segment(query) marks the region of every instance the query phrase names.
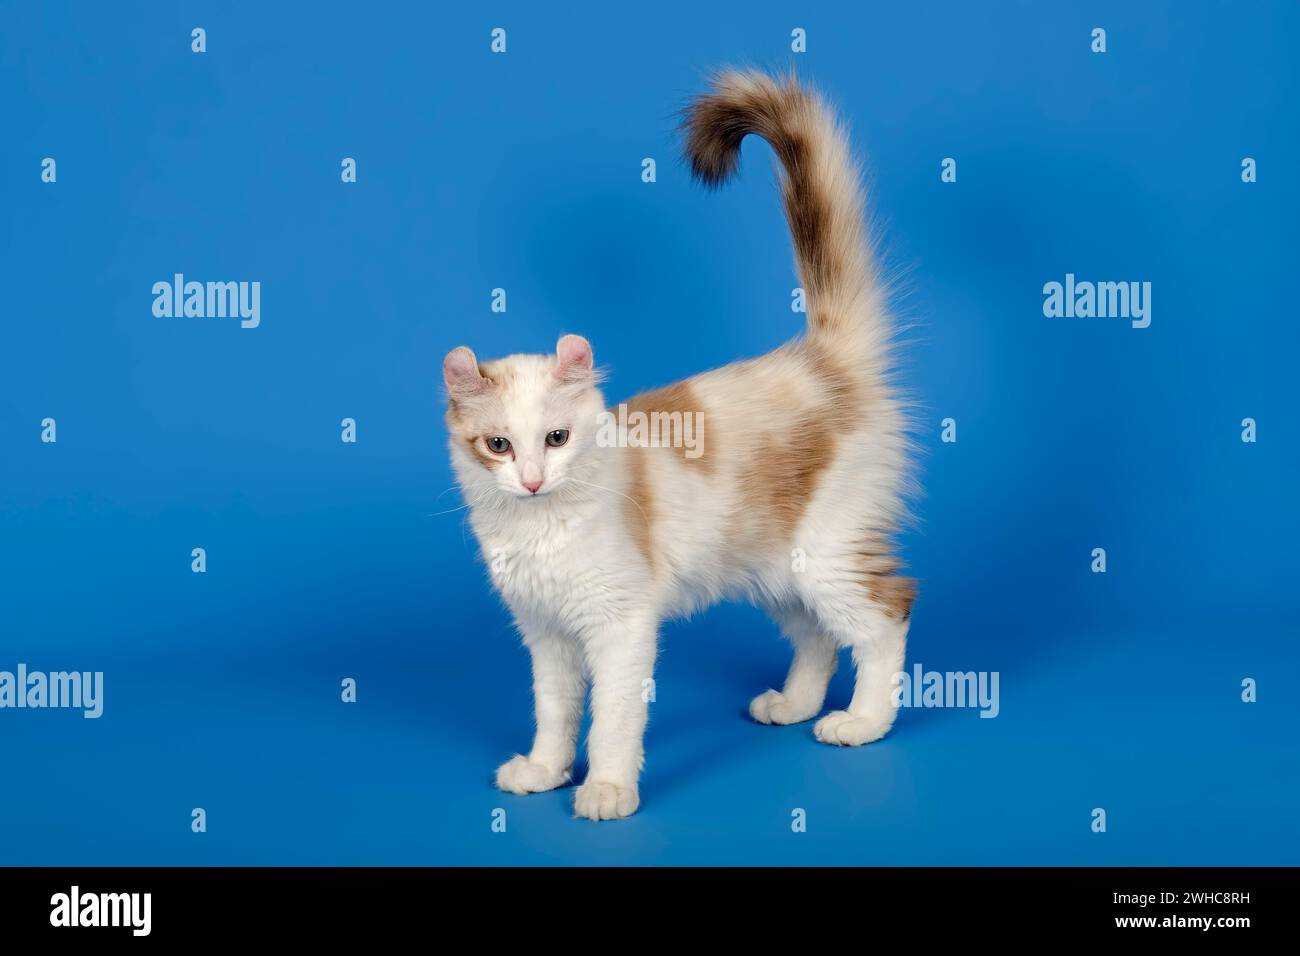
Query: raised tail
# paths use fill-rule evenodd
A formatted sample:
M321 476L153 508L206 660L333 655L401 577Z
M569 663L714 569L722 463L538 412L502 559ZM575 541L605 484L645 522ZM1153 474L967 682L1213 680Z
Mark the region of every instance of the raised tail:
M685 110L686 153L695 177L709 187L718 187L738 172L741 141L752 132L769 142L782 165L781 184L786 216L792 235L798 270L805 293L810 338L852 354L883 346L886 331L879 327L881 311L876 298L875 270L863 225L863 202L857 167L852 158L846 136L823 101L791 77L781 81L756 71L728 71L717 76L711 91L696 98Z

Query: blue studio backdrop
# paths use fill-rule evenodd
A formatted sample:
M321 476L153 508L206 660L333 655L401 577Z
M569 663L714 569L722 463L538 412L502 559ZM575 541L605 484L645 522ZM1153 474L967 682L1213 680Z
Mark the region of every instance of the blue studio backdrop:
M248 3L4 3L0 8L4 309L0 372L0 670L103 672L102 716L57 708L0 708L0 864L1300 864L1297 818L1297 422L1295 290L1298 241L1296 3L518 4ZM618 824L574 820L570 788L520 799L492 788L493 768L531 742L529 663L468 535L446 456L439 363L459 343L486 357L550 349L564 331L589 336L611 400L777 346L804 327L768 147L746 141L741 180L714 194L692 184L679 158L675 113L714 67L736 63L797 70L838 104L868 173L870 212L905 330L902 379L917 398L924 493L901 545L919 585L908 666L999 674L999 709L907 708L885 740L854 750L816 744L807 724L774 729L749 721L748 699L782 680L790 653L762 613L730 604L664 630L639 813ZM174 278L260 283L257 320L155 316L152 288ZM1046 315L1044 285L1073 280L1149 283L1149 321ZM829 698L840 707L850 692L844 667Z

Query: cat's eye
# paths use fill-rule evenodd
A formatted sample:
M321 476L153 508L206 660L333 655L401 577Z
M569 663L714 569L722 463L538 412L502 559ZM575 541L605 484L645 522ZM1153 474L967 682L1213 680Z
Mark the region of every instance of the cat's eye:
M489 450L495 454L502 455L510 451L511 445L509 440L500 436L494 436L486 439L486 443Z
M546 444L550 447L558 448L566 444L569 438L570 433L568 429L557 429L548 433L546 437Z

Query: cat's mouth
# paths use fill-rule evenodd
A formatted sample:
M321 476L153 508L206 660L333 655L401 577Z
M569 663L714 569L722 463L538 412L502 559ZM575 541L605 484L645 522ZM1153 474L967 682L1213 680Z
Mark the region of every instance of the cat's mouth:
M522 488L516 489L514 493L516 497L525 500L532 500L544 498L549 496L555 486L549 484L535 489Z

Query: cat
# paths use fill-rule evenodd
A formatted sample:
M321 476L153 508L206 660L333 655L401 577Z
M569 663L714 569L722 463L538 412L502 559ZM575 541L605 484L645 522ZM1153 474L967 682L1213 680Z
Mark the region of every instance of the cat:
M784 686L755 696L748 709L755 722L782 725L810 720L821 712L840 649L849 647L857 675L851 703L818 719L812 733L823 743L852 746L876 741L894 724L891 678L902 669L916 582L900 574L891 539L905 513L912 455L905 405L890 382L891 327L863 221L862 192L846 134L824 102L796 79L728 70L684 111L686 155L696 180L716 188L738 171L741 141L750 132L768 141L781 165L781 191L806 301L807 333L772 353L709 371L629 400L611 442L608 412L588 340L564 334L552 355L521 354L482 363L468 347L455 348L444 360L450 454L475 535L531 656L536 726L533 748L497 769L496 786L516 794L546 791L570 782L584 705L590 690L589 772L574 796L575 815L594 820L622 818L636 812L659 624L727 598L745 597L768 610L795 651ZM626 426L637 412L662 424L698 419L701 427L693 452Z

